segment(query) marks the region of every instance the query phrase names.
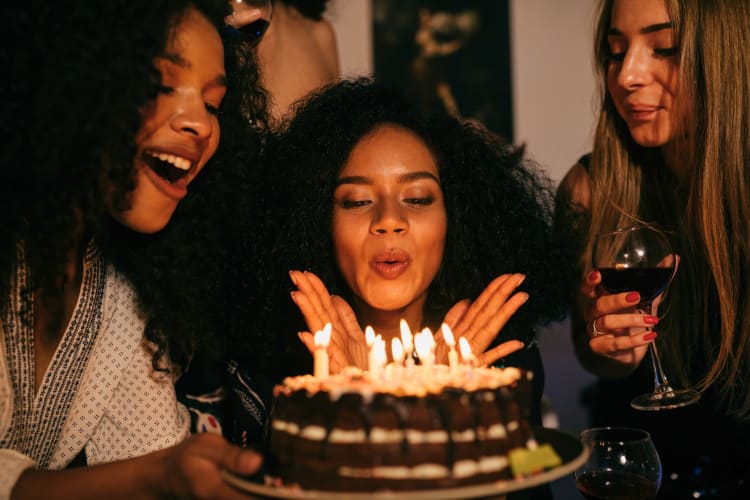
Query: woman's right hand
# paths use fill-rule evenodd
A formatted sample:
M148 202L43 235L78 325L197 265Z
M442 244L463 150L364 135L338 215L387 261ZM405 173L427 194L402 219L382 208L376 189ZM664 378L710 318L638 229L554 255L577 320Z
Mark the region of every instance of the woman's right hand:
M233 445L217 434L205 432L191 436L176 446L162 451L163 475L159 480L166 487L164 492L168 497L208 499L246 500L250 497L229 485L220 474L222 470L241 476L247 476L256 473L262 464L262 457L259 453Z
M217 434L201 433L189 437L177 445L134 458L84 467L77 467L60 470L46 470L28 469L22 473L12 490L11 498L15 500L49 498L64 500L99 500L103 498L114 500L178 498L221 500L246 500L255 498L231 486L222 476L222 470L241 476L248 476L257 472L262 462L261 455L253 451L234 446Z
M600 357L613 361L627 373L635 369L643 359L651 342L656 338L656 333L650 329L658 323L658 316L643 314L636 309L641 296L636 291L610 294L601 287L601 275L597 270L593 270L586 277L580 288L581 309L585 323L585 333L588 338L587 345L591 352Z

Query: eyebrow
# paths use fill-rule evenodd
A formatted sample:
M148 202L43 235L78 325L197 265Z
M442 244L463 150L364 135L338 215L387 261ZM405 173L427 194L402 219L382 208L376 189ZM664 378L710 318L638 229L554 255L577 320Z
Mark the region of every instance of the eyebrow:
M669 29L673 29L674 26L672 22L665 22L651 25L643 27L639 31L640 34L647 34ZM619 29L615 28L609 28L607 32L607 36L623 36L623 33Z
M185 59L178 54L168 52L161 55L162 58L178 66L187 69L191 69L192 65L189 61ZM227 87L227 78L225 74L218 74L212 82L216 85L224 87Z
M430 179L434 181L439 185L440 183L439 179L432 173L425 171L420 171L416 172L412 172L404 174L399 178L398 182L401 184L424 179ZM345 184L369 185L374 184L370 178L363 176L348 176L337 179L336 187Z

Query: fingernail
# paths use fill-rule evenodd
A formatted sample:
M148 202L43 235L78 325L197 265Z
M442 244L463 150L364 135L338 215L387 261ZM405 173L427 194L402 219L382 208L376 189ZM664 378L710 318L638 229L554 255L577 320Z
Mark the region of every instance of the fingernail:
M301 332L297 332L297 335L300 340L303 340L303 332L299 331Z
M297 303L296 294L298 292L294 291L291 291L290 294L291 298L295 303L295 304Z
M523 297L523 302L521 303L525 303L529 298L529 294L525 293L522 293Z
M632 303L636 303L640 301L640 294L637 292L630 292L625 296L625 300L628 302Z
M599 271L597 270L593 270L588 276L588 281L593 282L599 279L600 275Z
M521 274L517 280L516 285L516 287L520 286L525 280L527 275Z
M656 338L657 337L657 333L652 331L653 332L648 332L644 334L642 338L643 338L644 341L650 341Z
M643 319L644 323L649 325L653 325L658 324L659 320L657 316L648 315L644 315Z
M289 273L290 278L294 285L297 286L297 281L293 270L290 270Z

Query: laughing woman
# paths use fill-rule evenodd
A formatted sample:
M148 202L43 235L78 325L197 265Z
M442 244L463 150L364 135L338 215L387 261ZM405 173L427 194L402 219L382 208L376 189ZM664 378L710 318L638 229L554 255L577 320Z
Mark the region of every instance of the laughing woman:
M176 282L184 276L190 285L185 255L198 256L185 241L168 249L165 243L176 237L163 231L181 203L190 200L196 177L206 169L220 142L219 110L226 110L225 123L241 111L251 112L254 97L234 93L252 88L255 68L221 40L226 1L113 1L89 3L62 0L2 8L7 34L17 47L0 56L4 68L2 114L3 149L0 154L2 214L0 244L1 321L0 346L0 498L147 498L168 497L243 498L222 480L219 469L251 474L261 459L211 434L188 438L188 413L176 400L173 382L181 363L189 358L209 317L200 317L198 291Z

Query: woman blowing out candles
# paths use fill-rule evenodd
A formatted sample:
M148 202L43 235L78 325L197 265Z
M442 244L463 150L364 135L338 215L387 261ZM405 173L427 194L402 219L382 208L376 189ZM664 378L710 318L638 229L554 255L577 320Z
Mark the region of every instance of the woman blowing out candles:
M745 1L659 0L601 1L594 48L600 83L601 107L592 154L573 167L562 182L558 195L560 232L569 235L572 250L567 261L578 264L571 282L572 332L578 358L589 371L602 377L592 399L594 425L633 425L650 431L665 466L661 498L746 498L750 487L750 355L750 293L748 289L750 218L748 167L750 163L750 3ZM601 290L602 274L590 266L595 234L633 225L634 221L653 222L665 229L680 260L677 272L655 315L638 314L635 307L641 298L633 290L609 295ZM657 343L664 369L676 387L695 387L703 393L698 404L663 412L640 412L630 409L630 399L653 388L653 371L645 349L650 342Z
M225 1L116 1L85 3L61 0L2 9L7 33L16 46L1 57L6 73L2 86L3 146L0 158L2 213L0 372L0 498L245 498L222 480L220 469L246 474L257 470L261 458L214 435L188 436L188 413L176 400L173 383L179 363L189 357L206 323L186 305L197 303L198 289L176 287L163 278L189 278L180 259L195 249L188 240L168 248L158 246L167 225L183 199L188 203L197 179L219 147L219 109L226 110L221 119L243 122L239 102L252 103L254 98L243 93L256 69L235 64L243 60L219 36L228 7Z
M547 180L518 151L481 128L446 117L431 119L419 116L396 95L366 80L337 83L313 94L298 107L296 116L278 137L268 143L269 170L258 202L270 204L281 195L285 203L255 214L264 227L254 234L256 241L267 241L262 250L274 256L261 271L267 278L262 290L274 298L267 309L272 313L255 323L271 324L282 344L291 342L286 332L311 331L301 337L314 352L313 333L331 321L333 328L329 349L332 373L349 364L367 367L368 347L363 329L369 325L382 336L390 353L391 338L400 337L400 319L405 319L414 333L429 326L437 343L436 362L447 363L449 350L439 329L443 320L450 325L456 338L466 337L482 363L500 362L533 370L536 395L531 418L539 423L543 373L538 349L534 341L535 327L560 316L563 303L551 236L550 188ZM307 269L290 273L298 288L291 295L304 316L306 327L289 297L289 290L279 279L291 269ZM273 356L276 363L284 363L279 354ZM527 347L506 356L522 344ZM503 346L497 341L516 341Z

